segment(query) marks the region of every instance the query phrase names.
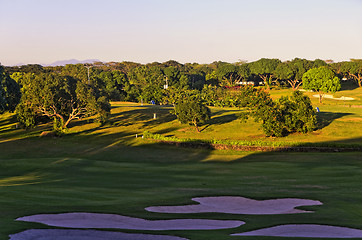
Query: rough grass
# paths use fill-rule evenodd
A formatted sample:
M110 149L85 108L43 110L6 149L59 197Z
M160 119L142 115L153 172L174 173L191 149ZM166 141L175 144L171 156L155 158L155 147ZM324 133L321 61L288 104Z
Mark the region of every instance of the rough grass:
M137 104L125 103L113 103L111 123L102 127L88 119L73 123L67 134L60 138L38 138L40 132L51 129L51 125L46 124L27 131L16 128L16 121L12 114L2 115L0 119L0 239L8 239L8 235L32 228L52 228L41 224L14 221L17 217L42 213L87 212L112 213L150 219L194 218L239 220L246 221L245 225L235 229L199 231L122 231L175 235L192 239L240 239L229 234L289 223L328 224L362 229L362 187L362 165L361 152L339 153L268 153L198 150L162 146L134 136L146 130L167 136L213 139L261 140L272 141L330 142L362 144L361 120L362 108L345 107L339 103L333 104L328 102L319 107L323 110L319 115L320 129L307 135L293 134L285 138L266 138L253 121L242 123L236 118L239 109L212 108L213 124L205 127L199 135L192 127L180 124L169 112L170 108L166 107L141 106ZM197 214L167 214L146 212L144 208L150 206L191 204L191 197L212 196L242 196L257 199L264 199L286 197L305 198L323 201L324 205L306 207L302 209L317 211L312 214L272 215L260 216L207 213ZM355 89L351 91L358 95L361 89ZM242 237L242 239L255 239L255 237ZM153 113L157 114L158 118L153 120ZM264 237L261 239L276 239Z

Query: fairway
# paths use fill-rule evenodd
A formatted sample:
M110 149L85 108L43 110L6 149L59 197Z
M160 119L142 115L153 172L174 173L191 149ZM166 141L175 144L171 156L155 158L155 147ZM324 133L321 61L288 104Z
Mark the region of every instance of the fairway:
M150 231L122 230L129 233L145 233L174 235L191 239L247 239L252 237L232 237L228 235L283 224L299 223L310 224L327 224L357 228L361 226L362 209L360 205L362 194L360 186L362 171L360 152L352 153L257 153L244 156L233 155L233 162L221 162L225 156L217 152L202 150L188 150L155 146L148 144L134 147L114 146L96 151L98 145L69 139L40 139L36 138L0 144L1 153L8 152L1 160L0 166L3 170L0 183L1 199L1 239L7 239L7 235L33 228L52 228L41 224L13 221L19 217L44 213L88 212L117 214L152 220L160 220L190 218L224 220L238 220L247 222L244 226L224 230ZM221 196L241 196L260 200L274 198L301 198L319 200L324 205L304 207L300 209L314 211L314 213L277 215L240 215L216 213L182 214L150 213L143 209L150 206L191 204L192 197ZM24 148L35 148L25 158ZM6 149L17 147L18 151L10 153ZM214 162L203 162L211 158Z
M109 125L100 126L89 118L73 123L66 135L59 138L39 137L40 132L51 129L51 124L45 124L29 130L17 129L15 118L10 114L3 115L1 120L0 157L0 202L0 239L7 239L12 235L31 229L60 229L39 223L16 221L17 218L39 214L82 213L114 214L151 221L192 219L196 221L209 220L246 222L241 226L214 230L166 230L114 229L102 228L93 230L105 230L114 233L165 235L189 239L256 239L252 236L230 235L288 224L330 225L362 230L362 193L361 189L362 175L361 151L339 153L329 152L254 152L181 148L165 145L141 137L144 131L171 137L183 138L234 140L289 143L335 143L340 146L349 145L361 146L361 109L326 104L322 106L325 112L319 113L321 128L309 134L292 134L284 138L266 138L255 122L241 123L236 116L240 110L235 108L212 108L212 124L204 126L198 135L192 126L180 124L170 112L171 106L153 106L130 103L113 103ZM216 212L172 213L150 212L145 209L152 206L178 206L196 204L191 198L211 197L215 196L241 197L257 200L266 200L282 198L309 199L322 204L296 207L299 213L283 214L239 214ZM265 239L276 239L272 237L261 237ZM153 119L154 112L158 118Z

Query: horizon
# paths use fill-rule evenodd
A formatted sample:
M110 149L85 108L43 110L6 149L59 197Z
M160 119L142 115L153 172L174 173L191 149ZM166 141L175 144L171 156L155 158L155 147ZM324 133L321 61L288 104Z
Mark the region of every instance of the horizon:
M96 0L58 1L35 0L30 2L25 0L0 0L0 7L4 10L0 17L0 28L4 31L0 42L1 64L8 66L23 64L33 64L48 65L54 62L73 59L98 59L103 62L120 62L127 61L141 63L164 62L172 59L180 63L192 63L207 64L216 61L233 62L244 61L251 62L263 58L276 58L284 61L296 58L331 60L336 62L347 61L353 58L362 58L362 15L358 14L362 7L362 0L296 0L292 1L282 0L257 0L253 1L239 0L199 0L195 1L187 0L180 2L157 0L150 2L146 0L125 1L105 0L101 2Z
M75 59L66 59L64 60L60 60L50 63L21 63L13 65L5 65L0 62L0 65L7 67L18 67L28 65L42 65L40 66L45 67L64 66L70 64L93 64L99 62L103 64L112 63L116 63L131 62L140 64L145 65L155 63L159 63L161 64L170 61L175 61L179 63L184 65L187 64L192 64L196 63L201 65L206 64L206 65L211 64L215 62L225 62L223 61L216 60L211 62L206 63L190 62L180 62L173 59L170 59L162 62L154 61L143 63L132 61L122 60L124 61L104 61L97 59L85 59L81 60ZM349 61L353 60L355 58L351 58L348 60L338 61L334 61L331 59L318 59L324 61L328 63L329 60L332 60L334 64L335 63ZM242 62L249 63L260 60L261 59L257 59L253 61L244 61ZM227 62L225 63L235 64L239 62L240 61L235 61L237 62ZM69 61L76 61L76 63L65 63ZM316 59L308 59L306 60L312 61L317 60L317 57ZM281 62L291 61L294 59L288 59L284 61ZM59 63L61 62L65 62L60 65L56 65L54 64ZM301 59L303 58L295 57ZM272 58L275 59L277 58Z

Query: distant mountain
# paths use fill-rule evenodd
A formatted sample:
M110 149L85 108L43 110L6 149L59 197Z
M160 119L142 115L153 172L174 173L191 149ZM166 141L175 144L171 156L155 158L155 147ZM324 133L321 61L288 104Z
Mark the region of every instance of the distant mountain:
M63 66L67 64L77 64L82 63L80 64L88 63L101 62L100 60L96 59L89 59L81 61L76 59L72 59L68 60L65 60L57 61L47 65L43 65L46 66Z

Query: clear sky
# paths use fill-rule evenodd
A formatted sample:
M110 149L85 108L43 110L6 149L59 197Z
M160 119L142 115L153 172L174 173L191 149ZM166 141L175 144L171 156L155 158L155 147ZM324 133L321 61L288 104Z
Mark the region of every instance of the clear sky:
M352 58L362 58L362 0L0 0L0 62L4 65L12 65L20 63L35 63L48 64L58 60L73 59L98 59L102 61L133 61L143 63L158 61L162 62L172 59L182 63L189 62L208 63L219 61L235 62L239 60L253 61L263 57L287 60L297 57L311 59L332 59L336 61L348 60Z

